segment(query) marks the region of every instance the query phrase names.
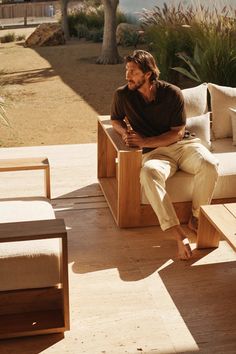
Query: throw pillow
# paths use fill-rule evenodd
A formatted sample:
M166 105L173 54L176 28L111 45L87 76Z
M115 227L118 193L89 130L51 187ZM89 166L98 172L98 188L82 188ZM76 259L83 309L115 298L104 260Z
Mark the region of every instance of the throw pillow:
M236 88L221 86L214 84L209 83L208 86L211 98L212 116L212 127L214 138L223 138L232 137L232 127L230 114L229 107L236 107Z
M230 112L232 127L232 129L233 143L231 144L236 145L236 109L230 108Z
M184 89L182 91L184 97L185 107L186 116L187 118L201 115L207 112L208 111L207 98L207 84L203 83L205 84L202 84L192 88Z
M208 113L199 116L188 118L187 117L186 126L186 130L188 130L191 134L192 135L198 138L200 138L201 142L205 147L209 149L211 148L210 133L210 112L206 112Z

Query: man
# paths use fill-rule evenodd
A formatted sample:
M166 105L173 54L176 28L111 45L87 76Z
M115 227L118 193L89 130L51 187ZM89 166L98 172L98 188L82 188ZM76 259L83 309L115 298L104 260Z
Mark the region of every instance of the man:
M111 110L111 116L113 127L122 137L127 146L133 147L137 146L143 149L143 163L140 176L141 185L147 197L159 220L162 230L172 230L176 238L179 258L183 260L189 259L192 255L191 249L187 236L178 219L171 201L165 189L166 179L172 176L179 169L194 175L194 187L192 199L192 215L188 225L192 230L197 231L198 219L200 205L210 203L218 175L217 170L217 162L211 153L195 139L191 140L184 140L186 118L184 108L184 101L181 90L177 87L166 82L158 80L159 70L152 55L144 50L137 50L131 55L126 58L126 85L117 89L114 95Z

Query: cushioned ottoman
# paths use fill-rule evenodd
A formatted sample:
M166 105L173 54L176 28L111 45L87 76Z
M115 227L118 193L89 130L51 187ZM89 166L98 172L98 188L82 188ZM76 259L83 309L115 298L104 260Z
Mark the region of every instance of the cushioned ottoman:
M0 200L0 207L0 287L0 324L0 338L5 338L29 335L63 332L69 328L68 276L67 263L67 238L64 221L60 219L56 220L54 212L49 200L45 198L23 198L25 199Z
M46 240L39 240L5 243L0 243L0 291L7 290L12 290L30 288L40 288L54 286L59 283L59 241L56 239L48 239ZM44 198L28 198L24 200L0 200L0 223L37 220L55 219L54 211L49 201Z

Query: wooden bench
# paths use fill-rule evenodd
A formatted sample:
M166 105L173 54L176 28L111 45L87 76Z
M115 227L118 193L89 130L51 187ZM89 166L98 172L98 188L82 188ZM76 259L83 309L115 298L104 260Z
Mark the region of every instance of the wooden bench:
M113 129L109 116L98 116L98 179L102 190L107 201L113 216L116 222L119 227L134 227L154 225L159 225L158 219L152 208L149 204L141 204L140 170L142 165L142 149L130 148L126 146L119 135ZM182 202L173 204L181 223L187 223L191 213L191 202Z
M27 251L28 243L33 244L35 240L59 239L60 243L60 254L58 255L59 263L59 282L57 286L38 288L21 289L0 291L0 338L7 338L43 334L63 332L69 329L69 308L68 275L67 244L67 234L63 219L49 219L51 220L29 221L12 223L12 222L0 224L0 243L5 243L20 242L24 244ZM38 269L35 278L39 275L40 269ZM14 273L14 268L7 270ZM30 262L34 261L33 258Z
M45 191L46 197L50 199L51 198L50 179L50 167L48 159L45 157L32 157L30 158L24 158L8 159L4 159L0 160L0 172L8 172L32 170L44 170Z
M236 203L227 203L229 204L208 205L200 207L199 225L197 239L197 248L205 248L218 247L221 236L222 237L227 240L227 241L236 252Z

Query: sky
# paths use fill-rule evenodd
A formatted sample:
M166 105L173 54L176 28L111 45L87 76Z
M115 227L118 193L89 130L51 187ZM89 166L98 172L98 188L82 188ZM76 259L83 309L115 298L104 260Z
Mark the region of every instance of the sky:
M222 9L225 4L229 4L236 8L236 0L181 0L130 0L119 0L119 6L122 11L122 12L135 14L136 13L141 12L143 8L150 9L151 9L155 6L157 6L162 7L164 2L168 4L173 3L177 4L180 2L188 4L198 4L199 2L204 4L204 6L205 6L213 4L218 7Z

